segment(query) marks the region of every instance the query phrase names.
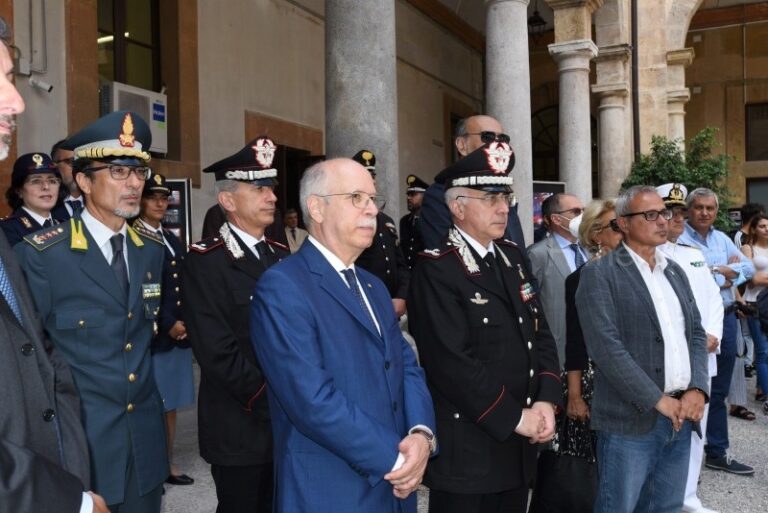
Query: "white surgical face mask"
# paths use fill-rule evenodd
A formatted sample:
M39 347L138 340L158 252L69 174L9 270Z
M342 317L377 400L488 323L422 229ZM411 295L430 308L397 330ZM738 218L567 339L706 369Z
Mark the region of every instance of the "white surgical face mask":
M578 239L579 235L578 231L583 217L583 212L569 221L568 227L569 231L574 238Z

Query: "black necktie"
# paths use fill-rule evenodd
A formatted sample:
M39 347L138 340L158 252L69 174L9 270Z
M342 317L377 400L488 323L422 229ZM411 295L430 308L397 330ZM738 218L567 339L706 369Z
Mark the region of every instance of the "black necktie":
M72 209L73 215L78 214L82 211L83 207L82 201L78 200L66 200L65 203Z
M579 245L577 243L573 243L569 245L573 251L575 255L575 268L577 269L581 267L585 262L585 260L581 252Z
M112 260L110 265L116 277L118 282L127 295L128 289L128 272L123 251L123 235L119 233L114 235L110 239L110 241L113 253Z
M43 224L42 227L44 227L44 228L52 226L52 223L50 219L51 218L47 219L46 219Z
M378 332L372 313L366 304L356 278L356 275L353 269L345 269L341 271L344 276L351 291L356 298L358 303L366 315L365 315L370 321L374 330Z
M291 228L291 234L294 241L295 243L296 239L296 230L295 228Z
M258 254L261 261L265 266L265 267L269 267L275 263L275 259L271 251L267 246L266 241L262 240L255 245Z
M501 272L497 264L494 253L488 252L483 259L486 265L491 271L499 283L503 283L502 280Z

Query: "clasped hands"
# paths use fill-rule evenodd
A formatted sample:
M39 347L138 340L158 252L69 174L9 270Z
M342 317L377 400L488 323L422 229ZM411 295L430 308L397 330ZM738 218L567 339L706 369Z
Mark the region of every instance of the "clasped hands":
M528 438L531 444L550 442L554 436L555 430L555 413L554 406L550 403L542 401L537 401L529 408L522 409L522 419L515 431L517 433Z
M669 396L665 395L658 401L655 407L660 413L671 420L675 431L679 431L685 420L690 420L694 422L699 422L703 416L705 400L704 393L696 389L692 389L685 392L679 400Z

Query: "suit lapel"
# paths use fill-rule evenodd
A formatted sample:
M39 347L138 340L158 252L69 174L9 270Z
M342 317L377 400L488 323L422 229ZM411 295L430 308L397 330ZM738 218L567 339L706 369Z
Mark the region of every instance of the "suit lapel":
M317 276L320 286L332 299L338 303L359 323L370 333L377 342L382 343L382 338L365 314L351 291L342 278L313 244L306 241L299 252L304 258L310 271ZM373 307L375 302L371 297L371 293L365 293ZM368 283L357 278L365 289L369 289ZM380 315L374 306L374 311L380 320ZM381 321L378 323L382 328Z
M144 262L142 258L142 248L136 246L129 235L127 243L129 274L129 282L128 305L133 305L136 300L139 299L140 292L142 287L142 283L149 282L160 282L161 276L146 276L144 270Z
M230 234L242 250L243 254L240 258L233 258L233 265L253 279L258 279L265 271L267 267L261 260L254 255L252 250L238 237L234 231L231 231Z
M570 268L564 254L564 251L572 251L567 248L565 249L561 248L557 240L554 236L550 236L547 241L549 249L548 254L549 258L551 258L555 266L563 277L567 277L571 272Z
M126 300L125 294L104 255L89 232L86 226L83 223L83 230L88 242L88 249L82 253L83 257L80 264L81 271L93 281L98 286L115 298L119 303L124 304ZM136 279L129 274L129 280ZM129 247L133 243L129 241L128 243Z
M625 274L629 281L626 290L633 291L649 312L654 322L657 329L661 332L660 323L651 297L645 282L632 257L624 246L620 245L610 256Z

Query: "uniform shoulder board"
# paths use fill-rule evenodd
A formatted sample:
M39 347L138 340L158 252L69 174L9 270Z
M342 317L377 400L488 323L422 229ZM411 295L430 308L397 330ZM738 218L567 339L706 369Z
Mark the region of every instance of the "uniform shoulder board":
M141 222L137 219L132 225L131 228L140 236L164 245L165 244L163 238L157 232L150 230Z
M290 251L289 247L285 245L280 242L267 238L265 238L266 242L271 246L278 248L285 251Z
M222 238L218 236L216 236L194 243L190 245L190 251L201 254L204 254L216 248L224 245L224 242Z
M67 225L63 224L43 229L25 236L24 240L40 252L68 238L67 231L68 233Z
M457 248L452 246L441 247L443 248L429 249L425 249L418 253L419 256L423 256L429 258L438 259L446 255L457 251Z

